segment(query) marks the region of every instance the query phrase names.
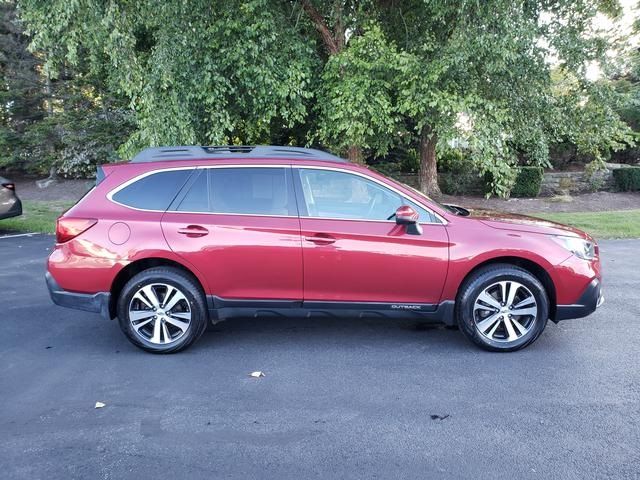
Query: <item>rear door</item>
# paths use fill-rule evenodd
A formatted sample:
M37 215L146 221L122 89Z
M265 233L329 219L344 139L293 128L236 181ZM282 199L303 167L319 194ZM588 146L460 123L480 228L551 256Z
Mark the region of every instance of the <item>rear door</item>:
M282 300L288 302L302 301L302 254L299 223L290 166L239 166L235 165L201 168L163 216L162 229L171 248L201 270L206 278L210 294L215 296L220 304L241 305L246 302L250 306L252 300Z
M308 167L294 167L301 220L304 263L304 303L311 304L318 302L382 302L393 308L406 307L397 304L411 304L418 309L427 309L439 302L447 272L449 243L445 226L435 215L386 185L358 173L332 168ZM400 205L410 205L420 213L421 235L408 234L406 226L396 225L393 215Z

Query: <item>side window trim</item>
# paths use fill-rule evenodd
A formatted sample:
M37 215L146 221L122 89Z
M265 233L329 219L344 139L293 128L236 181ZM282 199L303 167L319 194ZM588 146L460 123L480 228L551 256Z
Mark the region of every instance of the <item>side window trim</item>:
M357 176L381 186L394 194L399 196L403 202L410 202L419 206L425 210L429 215L428 221L420 221L419 224L425 224L444 225L446 221L440 219L440 217L427 207L413 199L407 197L407 196L393 188L373 178L358 172L340 168L297 165L293 165L295 190L300 218L328 220L353 221L362 222L375 222L394 223L393 220L352 219L348 218L337 218L310 216L308 212L305 198L302 186L300 171L302 169L310 169L340 172Z
M199 173L195 175L182 188L179 194L174 200L167 211L174 213L198 214L209 215L223 215L246 216L286 218L298 218L298 206L296 200L295 189L291 165L287 164L277 165L243 164L237 165L232 164L228 165L210 165L191 167L195 170L197 169ZM287 201L287 209L289 213L287 215L277 214L243 213L237 213L206 211L182 211L178 209L181 203L187 195L190 189L196 182L200 175L207 175L208 197L209 206L213 205L212 190L212 182L210 176L215 170L224 169L237 169L241 168L267 169L279 169L284 170L288 196Z
M170 210L176 198L180 196L183 191L185 186L194 175L192 174L198 167L177 167L173 168L167 168L152 170L136 176L128 180L122 184L108 192L106 196L109 201L117 205L134 210L138 211L155 212L164 213ZM113 198L115 195L129 186L135 184L135 183L153 175L171 171L189 171L188 175L182 184L178 189L174 197L169 203L168 207L164 209L149 209L137 207L120 202Z
M187 195L192 187L203 173L202 169L198 167L194 167L193 170L194 170L192 174L171 203L166 212L179 212L178 209L180 205Z

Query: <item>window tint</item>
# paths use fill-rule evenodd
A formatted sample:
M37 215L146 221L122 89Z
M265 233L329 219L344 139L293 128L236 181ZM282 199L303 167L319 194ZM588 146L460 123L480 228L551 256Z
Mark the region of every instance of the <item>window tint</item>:
M334 171L311 169L299 169L303 193L307 207L308 215L314 217L377 220L386 220L395 213L396 209L403 204L403 198L394 192L374 182L353 174Z
M197 173L197 178L191 185L188 191L180 203L177 209L178 211L191 212L210 212L209 196L208 177L207 170L199 170Z
M288 168L257 168L214 168L209 170L210 205L211 211L216 213L272 215L297 215L291 205L293 198L288 177Z
M342 172L314 169L300 169L299 172L303 194L307 208L308 215L312 217L376 220L384 221L390 219L400 205L411 205L419 214L419 222L434 222L434 216L424 208L375 182L353 174Z
M116 193L112 197L114 201L131 207L150 210L165 211L193 170L174 170L155 173L142 178L127 186Z

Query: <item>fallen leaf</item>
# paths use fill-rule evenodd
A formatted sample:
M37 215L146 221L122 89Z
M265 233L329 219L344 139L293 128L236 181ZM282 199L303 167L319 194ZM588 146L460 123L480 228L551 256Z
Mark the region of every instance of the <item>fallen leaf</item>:
M430 416L432 420L443 420L449 417L451 415L447 414L443 415L432 414Z
M98 401L98 403L97 401L94 408L96 409L101 408L102 408L106 406L106 404Z
M258 378L263 377L266 375L261 371L255 371L249 374L251 377Z

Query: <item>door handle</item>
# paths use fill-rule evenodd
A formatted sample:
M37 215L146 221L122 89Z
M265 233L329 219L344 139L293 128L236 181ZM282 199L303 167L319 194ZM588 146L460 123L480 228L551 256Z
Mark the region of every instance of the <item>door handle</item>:
M199 225L189 225L186 227L179 228L177 232L191 238L195 238L205 236L210 232L207 229Z
M328 245L333 243L337 240L333 236L326 234L319 233L311 236L305 236L305 241L311 242L320 245Z

